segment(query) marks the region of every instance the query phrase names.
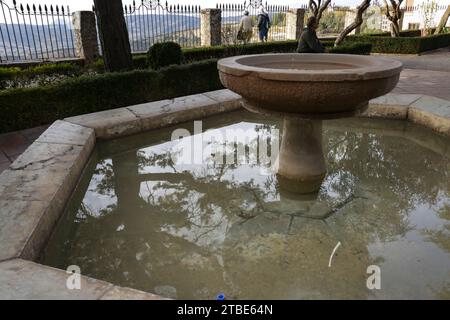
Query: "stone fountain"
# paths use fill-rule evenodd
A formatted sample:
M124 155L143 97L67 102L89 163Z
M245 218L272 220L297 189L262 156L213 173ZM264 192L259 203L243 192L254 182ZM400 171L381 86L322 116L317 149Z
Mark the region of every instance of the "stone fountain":
M284 117L283 139L279 156L278 180L282 189L297 194L307 194L316 193L320 188L327 171L322 146L322 120L352 117L364 111L370 100L388 93L397 85L403 65L397 61L379 57L333 54L267 54L232 57L220 60L218 64L220 78L224 86L242 96L245 109L271 117Z

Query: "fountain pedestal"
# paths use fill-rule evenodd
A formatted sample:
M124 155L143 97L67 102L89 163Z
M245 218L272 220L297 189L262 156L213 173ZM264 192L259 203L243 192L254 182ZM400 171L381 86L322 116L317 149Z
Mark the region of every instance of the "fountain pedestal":
M319 190L326 175L326 166L323 152L322 141L322 120L291 119L285 118L284 125L282 142L279 157L278 180L281 188L290 192L303 194L314 193Z
M397 86L402 68L401 62L385 58L353 55L331 54L267 54L225 58L218 62L219 76L224 86L242 96L245 109L271 117L284 116L284 134L279 157L278 179L281 189L296 194L308 194L318 192L326 173L326 169L322 146L322 120L350 117L364 109L370 100L388 93Z

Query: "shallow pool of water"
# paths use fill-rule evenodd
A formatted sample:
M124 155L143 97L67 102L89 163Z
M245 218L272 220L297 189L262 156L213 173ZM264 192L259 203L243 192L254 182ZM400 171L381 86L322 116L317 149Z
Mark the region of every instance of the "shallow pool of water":
M195 130L193 122L128 138L102 143L97 147L83 177L40 260L45 264L64 269L71 265L79 265L83 274L124 286L182 299L214 299L218 293L223 293L230 299L324 299L435 298L450 299L450 141L420 127L397 121L350 119L324 122L324 148L327 159L328 173L320 193L315 197L297 196L281 191L270 160L280 142L276 140L282 129L281 121L268 121L242 111L203 120L202 130L217 138L208 144L204 159L196 159L195 152L190 165L185 155L180 153L180 143L197 148L201 135L172 142L171 137L175 129ZM235 147L225 135L229 132L248 137L246 141L238 139ZM252 150L262 150L267 144L269 152L265 158L257 157ZM244 157L236 151L246 145ZM218 157L218 150L223 150L225 157Z

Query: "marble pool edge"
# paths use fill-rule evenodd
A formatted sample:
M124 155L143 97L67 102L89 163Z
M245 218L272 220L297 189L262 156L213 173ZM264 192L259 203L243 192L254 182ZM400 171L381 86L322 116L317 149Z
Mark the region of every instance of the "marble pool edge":
M82 276L80 290L68 290L66 283L70 275L65 271L38 264L35 261L44 247L80 178L94 148L97 140L113 139L140 133L239 109L241 108L241 97L226 89L167 100L153 102L58 120L46 131L5 171L0 176L0 299L106 299L156 300L165 298L153 294L116 286L110 283ZM370 101L368 109L359 117L405 120L424 126L440 134L450 137L450 101L424 95L406 94L390 94Z

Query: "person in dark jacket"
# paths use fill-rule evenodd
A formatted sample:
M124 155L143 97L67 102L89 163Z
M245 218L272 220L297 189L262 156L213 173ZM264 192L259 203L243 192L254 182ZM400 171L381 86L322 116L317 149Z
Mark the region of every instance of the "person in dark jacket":
M303 32L300 37L299 43L297 51L299 53L325 53L325 48L320 42L317 36L316 31L318 27L318 23L315 17L310 17L307 22L307 28Z
M264 9L265 8L261 8L258 17L258 22L257 24L259 32L259 37L262 42L266 42L268 38L268 33L271 26L271 23L270 18L268 14Z

